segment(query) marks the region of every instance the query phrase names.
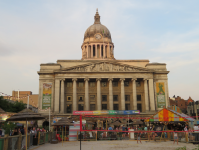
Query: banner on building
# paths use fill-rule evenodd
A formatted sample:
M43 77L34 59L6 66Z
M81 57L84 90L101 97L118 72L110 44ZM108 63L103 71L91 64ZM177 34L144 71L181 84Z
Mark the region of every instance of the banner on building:
M123 110L125 111L121 110L107 110L103 111L73 111L73 115L127 115L140 114L140 111L138 110Z
M51 103L52 93L52 83L43 83L43 92L42 105L42 109L49 109L47 108L51 107Z
M156 82L156 88L157 102L157 106L158 108L162 108L166 107L165 93L165 89L164 82Z

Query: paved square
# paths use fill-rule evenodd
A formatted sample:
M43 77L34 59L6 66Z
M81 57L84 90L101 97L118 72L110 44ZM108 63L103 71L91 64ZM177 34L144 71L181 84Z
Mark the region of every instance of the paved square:
M175 146L172 141L162 142L156 142L152 141L150 142L142 141L142 144L137 144L137 141L131 141L125 140L121 141L83 141L82 144L82 150L175 150L176 148L186 146L187 150L191 150L197 147L194 145L190 143L179 143L179 145L175 144ZM62 143L54 144L46 143L48 144L37 146L39 147L31 147L31 150L79 150L80 148L80 143L79 141L75 141L73 142L64 142L62 147Z

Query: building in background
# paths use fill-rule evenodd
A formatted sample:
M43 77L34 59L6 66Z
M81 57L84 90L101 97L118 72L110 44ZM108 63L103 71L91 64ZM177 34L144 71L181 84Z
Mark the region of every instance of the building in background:
M48 111L41 111L46 110L50 107L53 115L56 117L71 116L74 111L79 111L124 110L138 110L141 112L138 116L146 117L165 107L169 107L168 78L168 72L165 63L150 63L149 60L119 60L115 59L114 54L115 49L110 32L107 27L101 24L98 10L94 17L94 24L87 29L84 35L84 39L81 48L82 56L81 60L57 60L57 63L51 63L41 64L38 72L39 78L39 99L38 103L39 107L39 112L48 117Z
M187 107L189 104L190 103L195 101L190 97L186 100L183 99L179 96L175 97L175 95L171 98L169 98L170 104L170 106L176 106L180 108L182 112L187 114Z

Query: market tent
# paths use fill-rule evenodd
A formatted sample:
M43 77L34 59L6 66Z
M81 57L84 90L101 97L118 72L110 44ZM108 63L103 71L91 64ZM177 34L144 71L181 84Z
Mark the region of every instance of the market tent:
M155 114L149 118L144 121L147 122L168 122L166 121L172 122L170 121L175 122L187 122L191 121L192 122L196 119L191 118L191 117L186 115L182 113L179 113L173 110L165 108L163 108L163 109L159 111Z

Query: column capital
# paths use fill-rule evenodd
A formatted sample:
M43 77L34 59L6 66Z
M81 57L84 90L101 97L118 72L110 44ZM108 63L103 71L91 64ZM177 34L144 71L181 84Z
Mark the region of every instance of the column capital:
M131 81L136 81L138 79L136 78L132 78Z
M61 81L65 81L65 78L61 79L59 80Z
M125 81L125 78L120 78L120 81Z
M101 81L101 78L97 78L96 81Z
M72 81L77 81L77 78L73 78Z
M108 81L113 81L113 78L109 78Z
M84 78L84 81L89 81L91 79L87 78Z

